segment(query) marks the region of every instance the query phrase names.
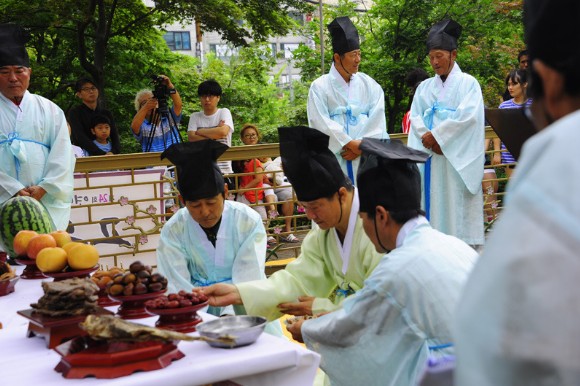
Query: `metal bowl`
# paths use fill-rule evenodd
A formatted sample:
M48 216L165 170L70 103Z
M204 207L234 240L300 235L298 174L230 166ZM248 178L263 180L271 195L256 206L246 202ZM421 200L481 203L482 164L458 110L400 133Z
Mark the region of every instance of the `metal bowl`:
M199 324L196 328L200 335L205 337L217 339L226 336L232 336L236 342L232 345L220 342L206 342L212 347L231 348L245 346L254 343L264 330L267 322L266 318L258 316L239 315L237 316L227 316Z

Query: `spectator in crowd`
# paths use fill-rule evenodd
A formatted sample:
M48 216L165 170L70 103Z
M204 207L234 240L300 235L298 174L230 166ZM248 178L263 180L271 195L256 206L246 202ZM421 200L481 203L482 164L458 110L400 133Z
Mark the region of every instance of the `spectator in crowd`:
M467 282L458 308L455 333L457 361L455 376L456 385L482 386L509 385L550 385L571 386L580 384L580 327L578 320L580 305L577 288L580 266L578 257L580 220L580 159L576 156L580 135L580 54L573 48L580 39L577 23L580 17L580 2L573 0L524 0L524 29L530 57L530 96L534 99L530 109L539 132L524 144L516 171L508 187L506 204L480 258Z
M200 83L198 86L198 94L203 111L193 113L190 118L187 132L189 141L195 141L207 139L215 140L231 147L232 143L232 135L234 131L234 126L231 112L226 108L217 108L222 95L222 89L220 85L217 81L211 79ZM218 161L218 166L224 175L233 174L232 161ZM226 182L230 190L235 189L232 177L225 177Z
M384 106L384 92L378 83L367 75L359 71L359 66L361 62L361 52L358 32L356 28L348 17L338 17L331 22L328 27L332 39L333 55L333 62L329 73L318 78L311 84L308 97L307 110L309 126L318 130L330 137L330 148L337 158L343 170L354 184L359 161L360 152L359 147L362 137L388 138Z
M405 78L405 83L409 90L409 107L413 99L416 89L422 81L429 78L428 73L424 69L420 68L415 68L408 73ZM408 134L410 129L410 109L405 114L403 118L402 125L402 133Z
M91 131L93 129L92 120L97 115L101 115L107 117L109 121L110 133L111 153L118 154L121 152L119 135L112 115L110 111L101 107L99 97L99 90L92 79L86 78L80 78L75 85L76 96L81 99L82 103L77 106L72 108L68 113L68 121L71 126L71 140L73 144L78 146L86 151L90 155L104 155L107 153L98 147L94 142L94 137Z
M162 152L173 144L181 142L178 126L181 119L182 107L182 99L169 78L164 75L159 75L160 81L167 90L173 105L170 109L166 102L167 95L159 96L163 98L163 105L160 105L158 100L150 89L145 89L141 90L136 94L134 102L137 113L135 115L132 121L131 126L134 136L141 144L143 152Z
M361 289L364 281L371 273L383 255L376 252L370 240L364 233L361 220L357 215L359 206L358 191L344 174L335 156L328 148L329 137L308 127L283 127L279 129L280 146L283 168L305 210L308 218L316 222L318 227L310 231L303 241L300 256L283 269L276 272L267 279L230 285L219 283L202 289L210 298L210 304L216 306L235 304L244 304L249 314L266 316L271 321L285 314L300 316L311 316L339 309L344 299Z
M526 48L518 53L517 60L518 58L518 69L526 71L528 68L529 59L528 51ZM506 89L502 95L503 101L506 101L512 98L512 97L509 91L506 86Z
M88 152L87 152L79 146L72 144L71 147L75 158L85 157L89 156ZM68 129L69 133L69 137L70 137L72 130L70 124L67 122Z
M236 283L265 278L266 234L258 214L245 205L226 199L228 188L215 160L229 147L216 141L204 140L191 143L187 142L173 145L161 154L161 158L167 158L175 165L178 179L178 188L186 206L177 211L163 227L157 252L158 270L167 278L170 291L176 292L180 290L191 291L194 287L205 286L215 283ZM245 314L244 307L210 307L208 312L217 316L240 314ZM280 325L277 321L269 331L281 333Z
M530 106L533 100L527 96L527 88L528 84L527 80L528 74L527 70L520 69L510 71L505 80L506 86L512 99L502 102L499 106L500 109L507 109L522 108ZM516 161L512 154L508 152L505 146L498 137L494 141L494 147L501 143L501 150L504 150L501 154L501 163L506 165L506 173L509 179L512 175Z
M39 95L31 94L28 90L31 75L30 62L25 46L30 37L20 26L13 24L0 24L0 204L15 196L28 196L40 201L47 209L57 229L66 230L69 222L73 190L73 181L74 159L65 116L62 110L55 104Z
M421 165L423 177L423 203L427 218L435 229L447 234L456 236L472 246L482 246L484 241L482 184L484 164L484 109L483 98L480 86L475 78L463 72L456 61L457 51L457 42L462 28L457 22L447 19L434 24L427 37L427 49L431 66L437 75L421 82L416 91L411 108L411 128L408 140L409 147L427 152L430 156L425 165Z
M370 276L365 280L363 288L345 301L341 309L314 319L298 321L289 325L288 329L296 340L305 342L307 347L322 354L321 367L329 377L332 385L374 385L378 386L417 385L429 357L436 359L453 353L452 323L454 312L464 284L478 254L463 241L435 230L430 226L421 209L420 175L415 162L424 162L428 155L408 148L399 141L387 142L371 138L364 138L360 147L363 153L358 178L360 201L359 213L365 232L379 253L390 253L384 256Z
M280 180L283 175L280 169L281 165L278 165L276 177L278 177L277 182L272 174L272 181L269 177L269 174L262 174L262 186L264 189L264 201L267 205L269 219L275 219L279 214L277 210L277 203L281 201L281 209L282 215L285 216L284 236L280 238L284 242L294 243L299 241L298 238L291 233L291 228L292 216L294 213L294 204L292 190L288 183ZM259 130L256 125L250 124L245 124L241 131L241 136L242 142L246 145L256 145L260 143L261 137ZM274 168L276 167L268 156L266 159L258 159L262 165L261 168L263 171L267 170L266 162Z
M105 155L114 155L110 138L111 128L110 120L104 115L96 115L93 119L93 127L91 131L95 139L93 140L94 144L102 150L106 152Z

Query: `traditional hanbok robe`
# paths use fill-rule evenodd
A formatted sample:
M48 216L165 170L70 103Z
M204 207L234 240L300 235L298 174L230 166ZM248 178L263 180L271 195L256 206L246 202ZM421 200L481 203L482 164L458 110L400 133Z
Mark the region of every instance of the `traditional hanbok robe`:
M191 216L186 208L179 209L163 227L157 252L158 271L168 278L168 291L175 292L182 290L190 291L195 287L207 286L217 283L232 283L236 284L246 281L265 278L266 234L260 216L254 210L243 204L226 200L215 246L209 241L206 234L201 227ZM227 309L210 307L208 311L214 315L244 313L242 307L235 310L229 305Z
M490 385L552 385L571 386L580 385L580 298L578 294L578 279L580 275L580 158L575 156L580 138L580 109L552 124L526 142L514 174L510 180L506 197L506 205L487 242L483 254L468 281L458 308L456 332L457 353L456 384L473 386Z
M330 137L329 148L336 156L344 172L354 182L357 173L360 157L352 161L347 161L342 158L341 153L342 147L352 140L359 140L364 137L383 138L389 138L386 129L386 123L384 107L384 92L378 83L366 74L359 72L352 75L349 84L344 80L333 64L328 74L321 76L311 84L308 99L307 110L309 126L322 132Z
M455 309L465 281L478 254L461 240L434 230L422 216L406 223L400 231L396 249L384 256L360 291L345 300L341 309L303 323L301 330L304 341L308 348L321 354L321 367L329 378L333 386L371 385L384 386L403 386L416 385L430 355L436 358L453 353L451 328Z
M375 251L374 246L364 232L361 220L358 216L358 194L355 190L349 221L348 231L343 243L340 243L335 229L325 230L316 227L310 231L303 241L300 256L281 270L277 271L266 280L247 282L236 285L249 314L263 316L271 320L277 319L282 315L277 308L278 303L298 301L298 296L314 296L313 314L332 311L339 308L346 297L361 289L365 280L371 273L383 255Z
M422 205L432 226L436 229L459 238L471 245L480 245L484 243L482 182L484 165L484 106L480 86L476 79L462 71L456 62L444 83L438 75L422 82L416 90L411 109L411 128L408 139L408 146L432 154L425 165L418 165L422 175ZM436 154L422 145L421 137L430 130L441 148L443 155Z
M71 146L65 115L57 105L47 99L26 91L20 104L17 105L0 93L0 202L4 202L26 187L38 185L47 192L40 201L47 209L57 229L66 230L69 223L73 189L73 176L75 160Z

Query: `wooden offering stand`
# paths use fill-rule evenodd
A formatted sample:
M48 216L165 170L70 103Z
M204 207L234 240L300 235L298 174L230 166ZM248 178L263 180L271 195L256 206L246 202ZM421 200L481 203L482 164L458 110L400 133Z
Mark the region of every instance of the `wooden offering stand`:
M196 325L203 321L197 313L198 310L208 305L208 301L188 307L160 309L146 307L147 312L153 315L159 315L159 319L155 322L155 327L168 330L184 333L195 332L196 330Z
M43 279L48 278L40 270L36 264L36 262L34 259L18 257L20 258L15 258L15 260L18 264L27 265L20 276L23 279Z
M45 339L47 347L51 349L70 339L80 336L86 335L86 332L79 327L79 323L84 321L88 314L84 314L75 316L55 317L48 316L37 312L33 309L17 311L18 314L30 320L27 335L28 338L38 336ZM109 314L114 314L110 311L100 308L94 313L98 315Z
M185 356L177 347L177 343L173 342L153 341L135 342L97 341L87 337L78 337L54 348L63 357L54 370L61 373L64 377L70 379L78 379L90 376L106 379L116 378L129 375L137 371L151 371L167 367L175 360L179 360Z
M118 309L116 315L126 320L129 319L138 319L151 317L152 315L147 312L145 308L145 302L148 300L153 299L162 295L166 292L166 288L165 290L137 295L123 296L114 296L109 294L109 296L112 300L122 302Z
M90 277L90 274L98 269L98 265L95 265L94 267L82 270L71 270L63 272L48 272L44 273L45 276L52 277L56 281L60 281L68 279L75 277L80 278L86 278Z

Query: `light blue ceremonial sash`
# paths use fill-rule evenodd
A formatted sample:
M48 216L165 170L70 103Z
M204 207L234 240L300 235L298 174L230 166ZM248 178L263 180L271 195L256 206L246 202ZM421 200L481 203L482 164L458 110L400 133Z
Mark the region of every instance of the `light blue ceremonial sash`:
M425 204L425 208L426 216L427 220L430 220L430 196L431 174L431 166L432 154L425 163L424 176L424 184ZM440 107L436 100L431 108L429 114L427 117L427 128L430 132L433 127L434 116L436 111L448 111L455 112L455 109L451 109Z
M358 111L358 107L349 105L345 107L339 107L330 115L331 119L338 115L345 114L346 118L345 120L346 124L345 126L346 134L350 136L349 127L351 124L355 127L358 123L358 116L362 114L368 117L369 113L363 113ZM355 186L355 179L352 161L348 160L347 163L347 175Z
M19 177L20 167L21 162L26 162L28 157L27 156L26 151L21 142L28 142L37 144L45 147L50 150L50 147L44 143L29 139L20 138L18 132L12 132L8 134L7 139L5 139L0 141L0 145L7 144L9 149L13 156L15 161L16 175L16 179L20 178Z

